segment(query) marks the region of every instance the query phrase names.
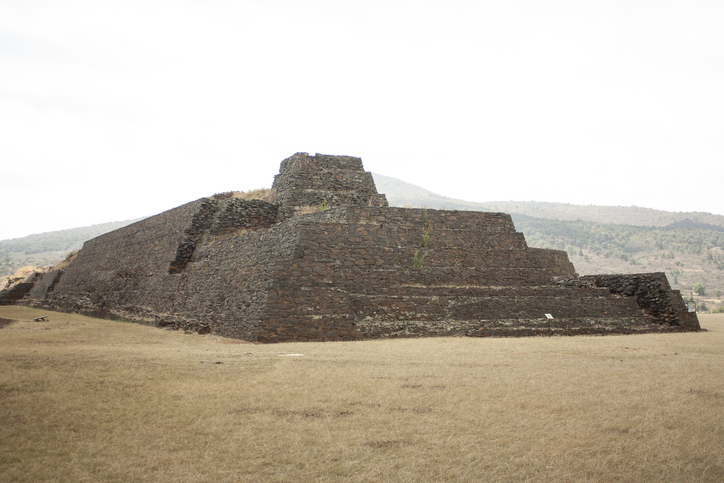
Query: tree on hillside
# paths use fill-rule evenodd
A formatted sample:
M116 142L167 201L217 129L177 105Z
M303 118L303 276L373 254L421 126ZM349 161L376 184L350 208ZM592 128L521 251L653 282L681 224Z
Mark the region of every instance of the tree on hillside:
M704 297L706 288L704 284L697 282L693 287L693 291L699 295Z

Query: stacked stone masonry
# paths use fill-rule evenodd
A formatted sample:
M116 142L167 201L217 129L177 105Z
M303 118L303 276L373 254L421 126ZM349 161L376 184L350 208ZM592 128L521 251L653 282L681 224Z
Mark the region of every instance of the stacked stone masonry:
M371 174L363 170L361 159L354 157L317 155L313 157L305 153L298 153L282 162L279 174L275 176L270 200L280 205L280 220L293 216L305 207L375 206L386 207L388 204L385 196L378 194Z
M11 277L3 284L4 288L0 292L0 305L14 305L20 300L30 293L36 282L39 282L44 273L39 271L35 271L26 276L20 277Z
M23 299L30 291L33 287L33 283L21 282L14 285L10 288L0 291L0 305L15 305L17 301Z
M375 188L371 174L364 172L360 158L299 154L283 161L269 200L242 200L223 195L198 200L89 241L66 269L45 274L20 303L162 326L169 326L260 342L358 340L365 338L457 335L478 336L521 336L693 331L700 329L695 314L688 313L680 293L671 289L663 274L578 277L565 252L529 248L522 234L516 232L509 214L392 208Z

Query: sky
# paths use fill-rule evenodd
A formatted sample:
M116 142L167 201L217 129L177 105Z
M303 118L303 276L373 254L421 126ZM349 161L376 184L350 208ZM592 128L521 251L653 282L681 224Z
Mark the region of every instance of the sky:
M330 0L79 1L1 0L0 17L0 239L153 215L214 193L270 187L282 160L297 152L360 156L366 170L401 179L442 195L473 201L548 201L587 205L636 206L672 211L724 212L724 2L648 0L362 1Z

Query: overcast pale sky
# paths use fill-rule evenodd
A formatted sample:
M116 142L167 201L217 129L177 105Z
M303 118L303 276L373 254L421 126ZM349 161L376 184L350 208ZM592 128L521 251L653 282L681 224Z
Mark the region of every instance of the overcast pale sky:
M361 156L366 170L395 177L444 195L474 201L521 200L650 207L662 210L724 212L724 2L647 0L357 1L330 0L80 1L1 0L0 5L0 239L152 215L213 193L270 186L282 160L298 151Z

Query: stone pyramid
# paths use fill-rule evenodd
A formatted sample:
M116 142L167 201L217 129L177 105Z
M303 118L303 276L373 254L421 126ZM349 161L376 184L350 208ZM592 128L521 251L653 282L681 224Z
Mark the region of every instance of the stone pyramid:
M390 208L384 195L377 193L372 176L365 172L359 157L296 154L282 162L268 200L244 200L227 193L197 200L88 241L67 268L45 274L20 303L35 306L215 334L257 342L359 340L365 338L459 335L476 336L523 336L693 331L700 330L696 315L688 312L680 293L671 289L663 273L578 277L565 252L528 247L522 234L516 231L509 215L501 213Z

